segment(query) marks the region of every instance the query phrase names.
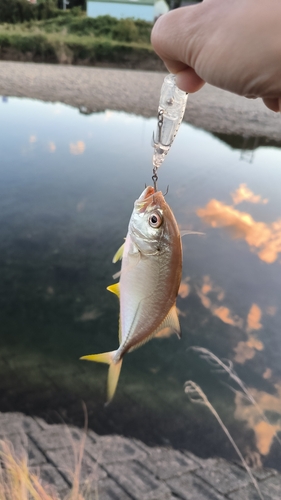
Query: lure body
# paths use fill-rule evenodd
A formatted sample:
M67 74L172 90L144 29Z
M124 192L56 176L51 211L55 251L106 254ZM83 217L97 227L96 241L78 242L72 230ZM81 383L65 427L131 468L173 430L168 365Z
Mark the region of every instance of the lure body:
M170 74L165 77L161 90L158 112L158 123L156 135L153 135L153 144L154 148L153 163L154 168L158 169L161 165L170 149L173 141L177 133L185 111L188 94L178 88L175 81L175 75Z

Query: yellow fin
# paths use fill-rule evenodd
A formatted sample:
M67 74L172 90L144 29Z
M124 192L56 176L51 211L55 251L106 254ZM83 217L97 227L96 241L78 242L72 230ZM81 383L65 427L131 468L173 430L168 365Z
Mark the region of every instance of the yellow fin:
M125 243L123 243L119 249L118 249L113 258L112 262L115 263L119 260L121 260L123 256L123 254Z
M116 283L111 285L107 287L107 290L113 293L118 296L119 299L120 297L120 291L119 282Z
M107 388L107 405L111 401L115 393L118 382L123 360L121 359L116 363L112 362L109 367L108 379Z
M80 360L84 360L97 362L102 363L111 364L113 355L116 352L114 351L112 352L107 352L99 354L92 355L88 355L80 357Z
M80 358L82 360L86 360L109 364L108 380L107 387L107 404L109 404L113 397L115 393L118 382L123 360L121 358L118 362L114 362L114 357L116 350L111 352L107 352L99 354L91 355L87 355Z

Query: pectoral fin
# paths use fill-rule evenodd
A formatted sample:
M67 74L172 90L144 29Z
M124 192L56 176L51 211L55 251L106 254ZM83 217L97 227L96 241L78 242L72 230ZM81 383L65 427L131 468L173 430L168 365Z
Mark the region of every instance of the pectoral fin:
M154 333L154 337L159 338L163 337L162 338L170 336L171 334L176 333L179 338L181 338L181 334L179 321L176 306L176 304L174 304L166 317L163 321L155 331Z
M186 230L181 230L180 233L181 237L183 237L187 235L193 234L200 235L205 235L205 233L201 232Z
M91 355L87 355L80 358L82 360L94 361L96 362L109 364L108 380L107 389L107 405L111 401L115 393L121 369L123 359L121 359L115 363L114 358L115 353L116 355L116 350L111 352L108 352L99 354Z
M125 243L123 243L119 249L118 249L113 258L112 262L115 263L119 260L121 260L123 256L124 249Z

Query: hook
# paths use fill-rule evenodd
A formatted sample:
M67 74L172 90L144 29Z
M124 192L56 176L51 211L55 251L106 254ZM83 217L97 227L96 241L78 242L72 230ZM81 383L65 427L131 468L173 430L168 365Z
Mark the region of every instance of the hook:
M157 192L157 184L158 178L157 171L157 167L154 167L153 170L152 180L154 185L154 191Z

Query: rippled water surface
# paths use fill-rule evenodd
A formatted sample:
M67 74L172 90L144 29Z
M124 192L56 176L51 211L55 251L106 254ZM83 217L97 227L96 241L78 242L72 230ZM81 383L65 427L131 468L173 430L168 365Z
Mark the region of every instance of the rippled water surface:
M202 230L205 236L184 236L183 279L178 303L183 338L156 339L125 357L116 396L111 405L105 409L107 366L78 361L81 355L115 349L118 343L118 300L106 290L119 266L111 263L112 257L124 238L134 201L151 179L151 135L157 121L111 111L88 115L61 104L48 104L30 100L10 99L0 103L1 136L0 191L0 411L21 411L46 418L50 422L64 421L81 425L83 420L82 400L87 404L90 426L98 433L118 433L139 438L150 444L170 444L175 447L188 449L201 456L235 457L235 453L209 410L190 402L184 391L184 382L191 379L201 386L250 463L281 467L281 449L274 435L281 429L281 150L270 146L258 146L258 141L251 141L252 150L233 148L218 137L184 124L161 170L159 187L164 191L169 183L167 199L182 229ZM210 349L236 371L257 401L259 410L242 397L239 386L192 350L191 345ZM227 141L237 146L237 137Z

